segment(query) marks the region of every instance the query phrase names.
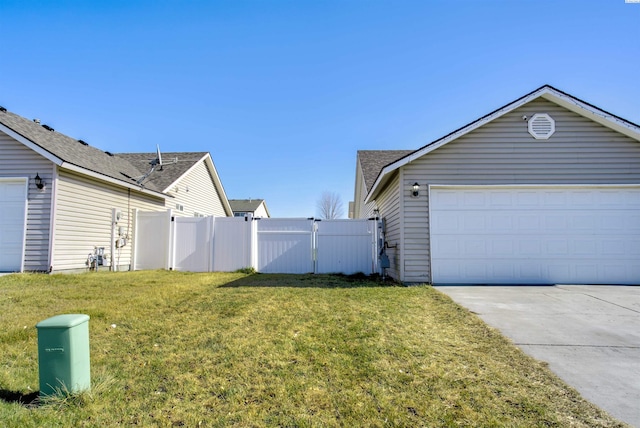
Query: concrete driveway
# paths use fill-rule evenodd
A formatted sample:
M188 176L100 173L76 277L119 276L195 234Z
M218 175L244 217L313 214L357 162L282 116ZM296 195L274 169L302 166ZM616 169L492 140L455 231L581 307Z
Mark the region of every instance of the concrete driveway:
M451 297L454 301L479 315L487 324L498 329L526 353L539 360L548 362L550 369L566 382L580 392L582 396L620 420L640 428L640 286L607 286L561 285L557 286L440 286L435 288Z

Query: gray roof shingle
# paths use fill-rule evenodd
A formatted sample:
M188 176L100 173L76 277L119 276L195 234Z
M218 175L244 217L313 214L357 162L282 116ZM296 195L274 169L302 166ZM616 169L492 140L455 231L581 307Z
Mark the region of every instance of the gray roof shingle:
M364 181L367 192L371 189L382 169L386 166L414 152L416 150L359 150L357 153L361 168L363 172Z
M258 208L264 201L264 199L240 199L236 200L229 200L231 207L234 212L255 212Z
M55 157L68 164L121 181L130 185L149 171L151 167L149 162L156 157L155 153L110 154L66 135L46 129L43 125L0 108L0 123ZM163 154L163 161L178 157L178 161L174 164L164 165L162 169L158 168L143 182L144 188L157 192L161 192L165 189L205 155L205 151L194 153L169 153Z
M157 166L154 171L143 182L145 187L153 186L161 191L166 189L188 171L191 167L209 153L207 152L165 152L161 154L163 162L163 167ZM157 153L119 153L114 156L124 159L143 172L143 174L147 173L151 167L150 162L156 158Z

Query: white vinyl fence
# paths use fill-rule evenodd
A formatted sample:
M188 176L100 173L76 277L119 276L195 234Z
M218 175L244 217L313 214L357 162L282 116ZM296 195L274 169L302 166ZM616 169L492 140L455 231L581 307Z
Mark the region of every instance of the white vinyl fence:
M265 218L261 219L213 217L196 218L176 217L169 212L135 212L135 227L133 269L168 269L199 272L212 271L233 271L243 268L254 268L257 272L270 273L338 273L351 274L360 272L368 274L378 273L378 226L376 220L330 220Z

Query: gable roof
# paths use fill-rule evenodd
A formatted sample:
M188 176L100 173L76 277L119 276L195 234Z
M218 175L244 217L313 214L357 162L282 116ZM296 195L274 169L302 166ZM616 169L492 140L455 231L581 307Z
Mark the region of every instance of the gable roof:
M145 187L152 186L164 192L168 191L172 184L185 174L197 163L209 153L207 152L162 152L163 163L162 167L156 167L153 173L148 176L143 182ZM148 172L150 168L150 162L156 158L157 153L119 153L115 156L125 160L144 173ZM174 158L177 161L173 162Z
M549 85L545 85L506 105L410 153L383 168L378 175L372 187L368 189L368 193L365 199L365 204L373 200L391 177L391 174L399 168L486 124L538 98L543 98L602 125L640 142L640 126L608 112L557 89Z
M264 199L238 199L234 200L229 200L231 207L234 212L255 212L259 208L261 204L264 204L265 211L267 212L267 215L270 215L268 210Z
M186 174L200 162L204 161L211 174L225 210L228 215L232 214L225 192L210 155L208 152L186 152L164 153L165 161L174 158L179 160L174 163L167 163L161 168L157 168L140 184L135 182L151 170L150 161L156 158L156 153L128 153L110 154L59 132L45 128L45 126L0 108L0 130L59 166L71 170L159 197L167 199L166 193L174 183Z
M209 152L162 152L163 163L162 167L156 167L154 171L141 183L145 186L152 186L159 189L164 193L169 192L174 185L202 161L208 169L210 173L224 209L227 215L231 216L233 212L228 200L223 186ZM157 157L157 153L118 153L115 156L126 160L143 171L148 172L150 168L150 162Z
M131 178L143 175L147 170L139 169L125 159L108 153L68 136L46 128L40 124L0 108L0 130L54 163L61 167L132 188L164 198L159 188L153 185L147 186L143 189Z
M357 153L358 158L362 172L366 190L369 191L373 185L380 172L384 167L405 156L413 152L413 150L359 150Z

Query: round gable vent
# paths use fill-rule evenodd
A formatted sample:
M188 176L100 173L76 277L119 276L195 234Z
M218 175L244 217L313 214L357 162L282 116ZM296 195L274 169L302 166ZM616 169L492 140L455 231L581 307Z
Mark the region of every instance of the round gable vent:
M534 138L539 139L547 139L553 135L555 131L555 121L547 114L535 113L528 122L528 131Z

